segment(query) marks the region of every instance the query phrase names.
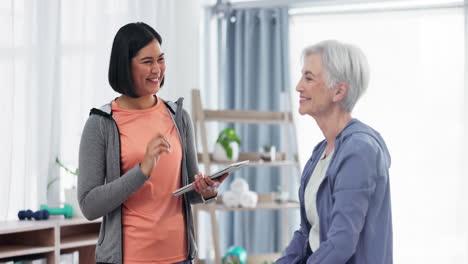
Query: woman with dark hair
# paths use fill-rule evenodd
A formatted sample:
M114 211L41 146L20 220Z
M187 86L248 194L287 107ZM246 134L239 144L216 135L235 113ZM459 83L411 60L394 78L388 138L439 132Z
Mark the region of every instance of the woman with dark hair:
M191 210L191 203L210 202L215 201L217 194L217 188L227 175L215 181L198 172L198 167L191 120L188 114L182 107L183 97L174 102L165 101L156 95L164 83L165 65L164 54L161 50L162 38L153 28L143 23L131 23L124 26L117 32L113 44L109 69L109 82L112 88L121 95L99 109L92 109L83 131L79 152L78 196L80 207L85 217L90 220L103 217L102 223L96 250L96 262L101 263L190 263L196 254L196 248ZM193 183L195 191L176 197L172 196L173 191L189 183Z

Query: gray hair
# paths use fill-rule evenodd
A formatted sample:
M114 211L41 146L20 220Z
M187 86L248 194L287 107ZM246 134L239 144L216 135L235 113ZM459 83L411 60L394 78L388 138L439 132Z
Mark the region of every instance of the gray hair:
M351 112L359 98L363 95L367 88L369 81L369 66L366 58L363 52L356 46L339 42L335 40L326 40L305 48L302 54L302 58L304 61L306 57L314 53L319 54L322 59L322 66L324 71L324 75L327 87L330 88L343 81L349 85L349 89L345 98L341 103L345 111Z

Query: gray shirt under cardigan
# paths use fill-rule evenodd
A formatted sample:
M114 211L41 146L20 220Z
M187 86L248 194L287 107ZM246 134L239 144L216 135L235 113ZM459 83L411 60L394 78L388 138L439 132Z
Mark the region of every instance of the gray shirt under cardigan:
M123 261L122 250L122 204L150 178L144 175L138 165L121 176L120 137L118 127L113 117L110 102L99 109L92 109L83 131L79 151L78 201L83 214L88 220L92 220L103 217L96 249L96 261L100 262L121 264ZM189 115L182 107L183 98L179 98L175 103L169 102L165 103L176 126L183 151L180 176L182 186L194 181L194 175L198 173L198 163L194 143L192 122ZM187 235L187 244L188 254L187 259L193 259L197 252L191 208L190 204L203 202L202 197L197 193L192 191L184 195L184 212Z

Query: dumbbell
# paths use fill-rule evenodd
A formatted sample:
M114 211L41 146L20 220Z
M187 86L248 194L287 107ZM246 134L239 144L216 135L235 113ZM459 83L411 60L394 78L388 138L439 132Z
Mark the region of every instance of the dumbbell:
M33 213L32 211L28 209L29 210L20 210L18 213L18 217L20 220L24 220L26 219L31 220L31 218L34 218L36 220L45 220L49 218L49 212L46 210L40 210Z
M48 211L50 215L64 215L66 219L67 218L72 218L73 216L73 207L69 204L64 204L64 207L59 208L55 208L49 207L46 205L41 205L40 208L42 210L46 210Z
M222 264L245 264L247 260L247 253L245 249L244 248L232 246L228 250L226 254L222 257Z

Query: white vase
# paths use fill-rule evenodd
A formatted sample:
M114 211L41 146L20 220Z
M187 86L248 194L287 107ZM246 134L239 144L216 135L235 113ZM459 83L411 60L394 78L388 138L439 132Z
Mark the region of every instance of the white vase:
M275 161L276 159L276 148L275 146L271 146L270 151L270 159L271 161Z
M237 161L239 156L239 144L236 142L234 141L229 144L232 149L232 159L228 158L227 154L223 147L219 143L215 143L213 154L213 159L217 161Z
M80 209L78 202L77 193L77 189L75 188L66 188L65 190L64 188L65 199L65 203L70 204L73 208L73 217L76 218L84 217Z

